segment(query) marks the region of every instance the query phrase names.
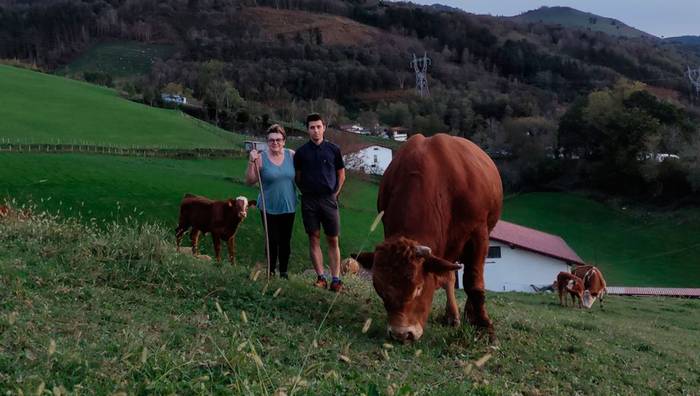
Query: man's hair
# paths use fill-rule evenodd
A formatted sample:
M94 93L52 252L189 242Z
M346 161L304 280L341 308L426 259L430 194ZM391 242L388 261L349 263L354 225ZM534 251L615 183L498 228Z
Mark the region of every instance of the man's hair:
M277 124L272 124L267 130L266 135L268 135L272 133L278 133L282 135L284 140L286 140L287 135L284 128L281 125Z
M306 123L308 129L308 127L310 122L316 121L320 121L325 124L321 115L317 113L312 113L306 116Z

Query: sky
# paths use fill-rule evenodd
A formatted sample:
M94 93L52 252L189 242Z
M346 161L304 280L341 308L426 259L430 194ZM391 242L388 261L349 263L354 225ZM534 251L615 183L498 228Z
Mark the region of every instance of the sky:
M475 14L488 14L496 16L511 16L543 6L567 6L606 17L615 18L626 24L656 36L671 37L685 35L700 35L700 0L584 0L574 1L562 0L556 1L544 0L410 0L414 3L421 4L431 4L438 3L460 8Z

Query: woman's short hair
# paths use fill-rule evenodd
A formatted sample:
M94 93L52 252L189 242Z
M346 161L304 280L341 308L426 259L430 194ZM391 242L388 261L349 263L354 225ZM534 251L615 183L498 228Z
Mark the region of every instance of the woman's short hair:
M282 125L276 124L272 124L267 130L266 135L268 135L272 133L278 133L282 135L285 141L287 136L285 130Z

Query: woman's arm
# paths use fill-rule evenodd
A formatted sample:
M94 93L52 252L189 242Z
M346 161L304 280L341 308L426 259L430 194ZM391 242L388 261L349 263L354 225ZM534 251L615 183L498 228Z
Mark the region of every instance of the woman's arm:
M251 185L255 185L258 181L258 175L255 169L255 164L257 164L259 169L262 167L261 154L256 150L252 150L250 151L248 164L245 175L245 180L246 184Z

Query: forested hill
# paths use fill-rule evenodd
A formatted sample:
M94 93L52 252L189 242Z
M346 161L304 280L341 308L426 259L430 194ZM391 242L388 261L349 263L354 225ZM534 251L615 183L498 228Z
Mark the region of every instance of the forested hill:
M614 36L619 36L631 38L657 38L652 35L635 28L631 27L620 21L615 19L577 10L569 7L541 7L537 9L529 11L513 17L513 19L519 22L532 23L558 24L567 27L577 28L597 32L602 32Z
M477 101L487 104L496 102L497 93L528 92L523 96L536 98L535 103L523 105L537 109L516 109L520 112L545 111L556 103L569 101L578 94L598 87L609 86L621 75L657 86L683 91L688 89L683 74L688 55L651 40L621 38L600 33L536 23L520 24L502 19L409 4L354 0L226 0L106 1L102 0L42 1L29 2L4 0L0 4L0 57L24 59L51 70L63 65L100 40L122 39L175 44L180 50L170 64L158 71L157 83L181 81L201 93L192 76L192 65L215 58L227 64L226 75L245 98L264 101L274 98L331 99L345 101L357 94L406 88L413 81L409 66L410 54L427 52L433 60L431 76L433 86L483 94Z
M607 192L680 196L689 191L700 192L700 160L695 154L683 155L681 165L656 169L661 165L644 163L656 153L677 154L700 143L696 107L689 102L688 65L700 65L700 54L684 46L649 37L629 38L558 24L517 22L507 18L479 16L447 8L371 0L65 0L23 1L0 0L0 58L15 59L47 70L115 87L126 95L156 106L162 93L185 94L197 116L230 130L260 131L272 121L296 126L308 111L321 111L331 125L355 121L365 125L400 126L429 135L440 131L468 137L484 148L511 161L500 168L507 188L518 189L557 184L558 188L601 187ZM420 98L414 92L414 74L409 64L414 53L431 57L429 72L430 98ZM143 53L159 54L132 68L120 65L123 50L134 56ZM574 166L557 158L580 159ZM99 68L105 62L119 65ZM624 146L630 138L635 145ZM107 52L112 57L98 58Z

